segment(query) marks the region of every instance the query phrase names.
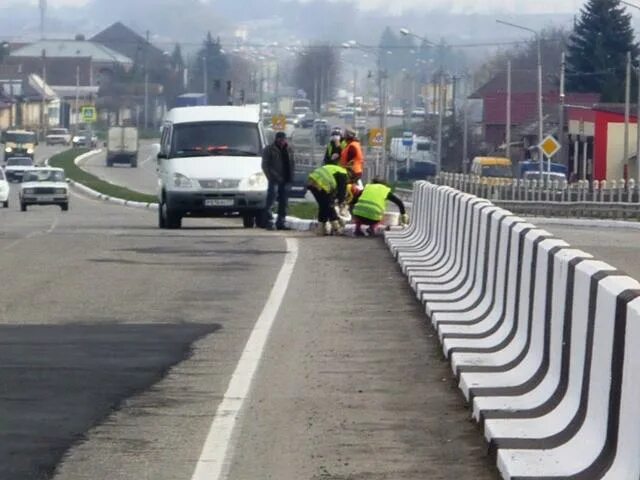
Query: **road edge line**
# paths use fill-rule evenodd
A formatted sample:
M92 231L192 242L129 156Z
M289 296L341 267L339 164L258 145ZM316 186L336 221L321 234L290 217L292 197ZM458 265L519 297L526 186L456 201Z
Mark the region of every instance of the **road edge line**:
M190 480L221 480L227 477L233 455L233 437L245 401L249 395L254 378L260 364L272 328L287 291L297 261L299 249L297 240L293 238L286 238L287 252L265 305L254 326L237 364L222 400L218 406L200 455Z

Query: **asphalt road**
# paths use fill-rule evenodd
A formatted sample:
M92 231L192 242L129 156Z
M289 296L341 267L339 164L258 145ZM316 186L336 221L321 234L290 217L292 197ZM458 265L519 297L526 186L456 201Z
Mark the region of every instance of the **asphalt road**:
M106 167L106 150L103 148L101 153L90 157L79 166L96 176L109 182L120 185L125 185L139 192L150 194L155 194L157 189L156 160L157 150L154 146L158 141L143 141L140 145L137 168L132 168L125 164L117 164L112 167Z
M590 253L595 257L606 262L636 279L640 279L640 229L613 228L609 226L605 227L595 222L593 226L565 226L545 223L544 219L531 219L533 223L539 223L541 227L566 241L574 247Z
M225 451L228 475L203 478L298 480L303 479L497 479L479 430L472 424L435 338L401 273L380 239L316 238L309 234L241 230L238 220L191 220L179 231L158 231L154 212L121 207L73 195L68 213L56 207L35 207L22 214L15 206L0 212L0 373L0 478L73 480L124 479L192 480L197 465L209 468L208 453Z

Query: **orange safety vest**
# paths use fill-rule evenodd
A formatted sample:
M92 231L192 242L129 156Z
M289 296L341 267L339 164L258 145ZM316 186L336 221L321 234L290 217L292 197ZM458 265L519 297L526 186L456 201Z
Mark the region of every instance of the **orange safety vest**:
M341 152L340 166L344 167L352 172L356 175L361 175L363 171L364 158L361 146L359 142L355 140L347 144L347 145ZM353 149L355 149L355 156L350 160L348 160L349 152Z

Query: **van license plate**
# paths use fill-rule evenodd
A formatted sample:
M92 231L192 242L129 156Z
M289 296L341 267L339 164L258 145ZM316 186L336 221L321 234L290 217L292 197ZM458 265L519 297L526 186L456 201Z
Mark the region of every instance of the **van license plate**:
M232 199L205 199L204 204L206 206L214 207L215 206L233 206L234 204L234 200Z

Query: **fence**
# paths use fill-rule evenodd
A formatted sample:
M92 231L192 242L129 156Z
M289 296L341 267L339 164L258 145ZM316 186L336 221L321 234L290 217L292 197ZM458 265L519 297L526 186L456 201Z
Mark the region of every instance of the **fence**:
M634 180L592 181L594 182L580 181L570 184L565 181L539 182L535 180L516 179L503 181L499 184L492 184L486 179L482 180L475 176L451 173L443 173L430 181L438 185L445 185L479 197L488 199L495 203L516 213L544 216L583 217L625 219L640 219L640 189Z

